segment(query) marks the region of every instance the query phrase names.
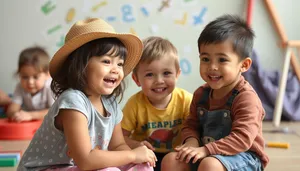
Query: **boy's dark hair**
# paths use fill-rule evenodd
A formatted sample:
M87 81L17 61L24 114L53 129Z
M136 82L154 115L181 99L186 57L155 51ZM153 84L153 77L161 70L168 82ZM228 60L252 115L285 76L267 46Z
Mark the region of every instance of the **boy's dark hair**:
M123 43L119 39L115 38L100 38L102 39L97 39L89 42L85 44L78 48L69 55L63 64L61 68L53 79L51 83L51 89L57 98L61 93L69 88L82 91L84 93L88 96L89 95L85 93L84 89L87 85L87 75L86 70L88 62L91 57L98 56L100 57L104 55L115 56L120 56L125 62L127 54L127 50ZM121 84L114 90L112 94L107 97L113 96L117 97L121 95L120 102L123 96L123 91L125 87L125 84L122 79Z
M32 66L38 71L47 73L49 70L49 64L50 58L47 52L41 47L36 46L34 47L30 47L25 49L20 53L19 58L18 65L18 69L16 73L16 75L18 75L22 66L28 65Z
M200 47L201 45L222 43L227 40L229 40L232 42L233 50L237 53L241 60L251 56L253 45L253 40L255 36L253 30L249 27L245 21L238 16L232 15L223 15L212 21L207 25L206 25L204 29L201 33L198 39L198 47L200 52Z

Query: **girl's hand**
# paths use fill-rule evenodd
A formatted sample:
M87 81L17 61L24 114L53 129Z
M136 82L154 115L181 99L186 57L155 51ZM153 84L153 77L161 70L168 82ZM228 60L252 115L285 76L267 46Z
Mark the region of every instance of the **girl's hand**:
M176 159L182 161L180 162L184 162L189 163L192 158L194 158L192 162L192 163L196 163L199 159L201 159L207 156L208 156L209 153L206 147L193 147L187 146L181 145L183 146L176 147L175 150L178 151L176 158Z
M147 141L145 140L141 142L140 145L143 146L145 145L147 148L154 151L156 149Z
M155 162L156 164L157 159L153 151L149 149L144 145L145 146L141 146L136 148L131 151L133 151L135 155L135 159L134 163L138 164L140 163L144 163L148 162L150 165L150 166L154 167L156 166Z

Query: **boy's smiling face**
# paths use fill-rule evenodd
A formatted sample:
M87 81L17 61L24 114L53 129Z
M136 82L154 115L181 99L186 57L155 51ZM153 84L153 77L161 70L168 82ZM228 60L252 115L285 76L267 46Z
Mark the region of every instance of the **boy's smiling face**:
M233 49L232 42L228 40L223 42L215 44L204 44L200 45L200 74L203 80L209 84L212 89L227 92L234 88L239 80L241 73L246 71L250 68L251 64L251 58L246 58L241 60L237 53Z
M137 73L135 76L133 73L133 78L137 85L141 86L143 93L147 96L149 100L155 107L159 107L166 106L169 102L171 98L171 94L175 87L179 74L180 76L180 72L175 66L175 59L167 56L167 54L159 59L153 61L149 64L145 62L139 64Z

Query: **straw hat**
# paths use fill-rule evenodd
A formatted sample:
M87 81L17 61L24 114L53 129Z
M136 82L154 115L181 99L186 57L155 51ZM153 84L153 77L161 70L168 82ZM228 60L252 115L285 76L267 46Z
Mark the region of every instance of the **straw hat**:
M67 34L65 38L65 43L54 55L50 62L49 71L50 69L50 75L54 78L56 74L60 69L68 56L70 54L75 50L86 43L96 39L103 38L114 37L119 39L125 46L127 50L127 57L123 67L125 76L129 74L138 62L142 53L143 45L141 41L136 35L130 34L116 33L112 26L107 23L103 20L96 18L90 18L90 19L79 21L74 24L71 28Z

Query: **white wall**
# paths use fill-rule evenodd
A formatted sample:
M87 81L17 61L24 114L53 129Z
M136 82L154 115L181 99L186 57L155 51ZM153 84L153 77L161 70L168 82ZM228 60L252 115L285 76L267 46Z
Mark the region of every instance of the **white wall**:
M0 52L0 88L8 93L12 93L17 82L17 78L12 77L16 70L18 57L21 50L29 46L36 45L44 46L51 56L52 56L59 47L59 43L73 23L77 20L89 17L99 17L107 20L119 32L135 32L142 38L152 35L156 35L164 37L170 40L178 49L181 62L187 61L191 64L183 66L183 73L179 80L178 86L186 89L191 92L204 82L199 75L199 65L197 49L197 39L202 29L208 22L221 15L226 13L231 14L237 14L245 17L247 0L176 0L171 1L170 6L159 12L162 2L161 0L71 0L58 1L54 0L27 1L12 0L4 0L0 2L0 9L1 13L0 18L1 25L0 30L1 37ZM252 24L256 33L255 48L259 55L264 68L268 70L281 69L282 57L282 52L277 46L278 40L276 32L274 30L263 2L261 0L257 0L254 7ZM281 20L290 39L300 39L298 16L300 13L296 8L300 6L300 1L296 0L282 1L284 0L273 0ZM139 90L130 79L127 79L128 88L125 94L124 103L129 96ZM75 11L75 17L67 24L66 19L68 12L72 7ZM194 24L194 16L200 16L201 11L205 11L200 24ZM40 9L48 3L48 8L55 7L47 15ZM176 24L175 20L183 20L185 13L187 17L186 21L181 24ZM60 28L48 35L47 31L56 26ZM95 6L101 3L104 4L97 9ZM115 17L114 21L107 19L110 17ZM145 8L148 14L147 14L141 9Z

